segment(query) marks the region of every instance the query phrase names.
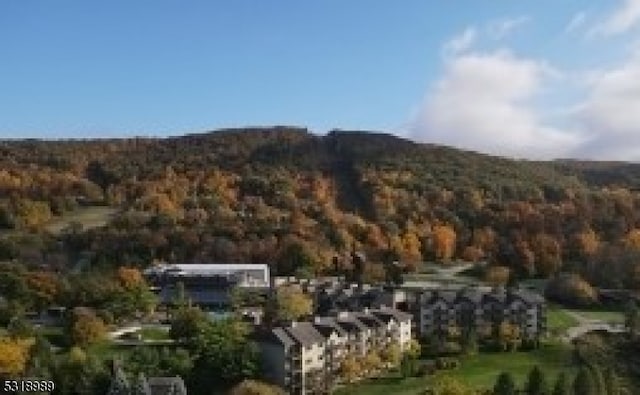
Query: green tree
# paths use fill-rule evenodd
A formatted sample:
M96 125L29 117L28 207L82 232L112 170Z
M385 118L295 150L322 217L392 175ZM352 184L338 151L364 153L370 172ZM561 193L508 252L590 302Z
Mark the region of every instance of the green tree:
M635 301L631 300L626 306L625 313L625 325L629 333L632 338L636 338L640 332L640 311Z
M209 321L204 312L197 307L191 306L176 310L172 316L169 334L172 339L179 340L187 340L192 339L201 334L209 323Z
M268 311L268 315L270 315L272 320L279 321L284 321L297 320L312 313L313 309L313 303L310 297L294 286L284 286L277 289L275 299L271 301Z
M552 395L570 395L571 393L571 389L567 377L566 373L562 372L557 376L557 377L552 393Z
M599 395L596 390L596 387L591 376L591 374L587 368L583 366L578 371L573 383L574 395Z
M534 366L529 373L525 388L525 394L530 395L549 395L549 390L547 382L544 373L538 366Z
M434 395L473 395L474 391L467 386L463 382L448 376L443 376L437 378L431 387L431 393Z
M594 386L595 393L598 395L607 395L607 389L605 385L605 382L603 374L599 366L597 365L589 365L588 369L591 375Z
M502 372L497 378L493 390L492 395L515 395L517 392L516 386L513 378L511 374L507 372Z
M604 375L604 380L606 391L606 395L621 395L621 386L619 377L616 374L613 368L610 367L605 370Z
M203 391L220 385L229 386L243 379L255 377L258 372L258 351L257 346L249 337L249 329L245 323L232 319L217 321L206 327L203 332L190 342L191 352L196 356L192 372L192 376L198 390Z
M400 372L402 376L406 378L416 375L418 368L418 362L416 358L406 352L402 357L400 364Z

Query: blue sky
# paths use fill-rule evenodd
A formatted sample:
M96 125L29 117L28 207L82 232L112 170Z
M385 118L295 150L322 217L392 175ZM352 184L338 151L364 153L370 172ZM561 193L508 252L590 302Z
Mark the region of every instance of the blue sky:
M383 130L416 139L511 156L542 157L570 156L640 160L640 115L628 115L640 109L640 82L632 81L640 72L640 0L549 1L472 0L451 2L358 0L296 1L104 1L0 1L0 137L107 137L141 135L167 136L234 126L285 124L305 126L321 134L332 128Z

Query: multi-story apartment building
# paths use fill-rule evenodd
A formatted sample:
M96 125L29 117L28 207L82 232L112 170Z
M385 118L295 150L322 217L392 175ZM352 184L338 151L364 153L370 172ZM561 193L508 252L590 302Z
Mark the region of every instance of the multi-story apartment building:
M327 345L326 338L310 322L293 322L285 327L277 327L272 329L261 338L261 355L266 378L278 385L288 390L290 394L322 394L327 393L325 353Z
M546 332L545 300L542 296L530 291L518 289L506 289L497 288L487 292L476 288L463 288L461 289L440 289L425 291L419 296L419 307L418 327L421 336L436 335L442 335L452 328L472 328L479 331L484 328L494 328L504 322L518 327L523 340L536 341Z
M339 378L341 363L349 355L361 358L374 349L378 350L394 342L403 350L407 348L411 338L411 315L394 309L382 308L374 310L367 310L359 312L342 312L330 317L315 317L313 322L297 322L284 326L273 328L260 337L261 355L267 379L285 388L289 394L321 394L328 393Z

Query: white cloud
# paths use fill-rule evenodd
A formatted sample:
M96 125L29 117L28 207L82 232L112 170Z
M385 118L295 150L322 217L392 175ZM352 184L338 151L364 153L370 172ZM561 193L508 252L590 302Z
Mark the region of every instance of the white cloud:
M575 108L573 115L583 132L590 139L575 151L575 155L592 158L626 160L640 160L640 50L622 64L593 74L589 81L589 91L586 98Z
M443 47L443 52L445 56L449 56L456 55L467 50L472 47L477 38L478 33L475 27L471 26L466 28L463 32L449 40Z
M490 35L495 39L501 39L508 35L515 29L525 24L531 20L528 16L520 16L513 18L506 18L498 20L492 22L488 25L487 29Z
M610 36L622 34L634 28L640 21L640 0L620 0L621 2L620 6L616 9L600 23L595 26L590 30L589 35L593 36L597 35L602 36Z
M580 11L574 15L570 21L567 25L565 29L565 33L571 33L575 31L584 26L587 20L587 16L586 12L582 11Z
M445 66L445 73L430 92L412 124L412 137L419 140L457 146L489 153L519 157L549 158L563 156L581 143L577 136L544 123L541 115L533 109L531 102L542 89L544 82L557 74L544 62L517 57L508 51L501 50L488 53L467 53L448 60Z

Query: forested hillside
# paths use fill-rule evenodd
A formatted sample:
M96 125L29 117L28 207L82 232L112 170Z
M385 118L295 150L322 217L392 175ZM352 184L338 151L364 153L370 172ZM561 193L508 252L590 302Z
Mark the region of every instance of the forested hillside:
M561 270L577 271L597 285L640 289L640 165L624 163L596 163L572 161L542 162L514 161L438 146L419 144L385 134L334 131L322 137L302 129L279 127L261 129L229 130L174 138L70 141L0 141L0 258L64 271L84 261L86 267L105 268L126 265L143 267L155 261L182 262L209 261L268 262L278 274L327 273L350 265L347 255L355 249L367 254L366 275L373 279L384 278L384 263L399 260L408 272L420 261L481 260L507 267L518 277L547 277ZM119 210L107 226L88 230L76 223L53 235L44 228L51 220L84 206L107 205Z

